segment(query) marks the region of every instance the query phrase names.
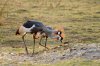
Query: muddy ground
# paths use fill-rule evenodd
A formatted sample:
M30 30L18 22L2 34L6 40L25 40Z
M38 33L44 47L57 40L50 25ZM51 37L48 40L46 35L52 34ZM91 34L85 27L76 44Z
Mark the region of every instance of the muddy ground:
M76 57L77 59L77 57L80 58L84 58L89 60L100 59L100 44L83 44L77 45L71 48L68 48L68 47L67 43L66 46L62 47L62 46L57 47L47 51L41 51L37 53L35 53L32 57L31 54L29 55L28 56L23 53L15 54L17 53L11 53L1 52L0 55L0 59L6 60L6 62L8 62L12 63L13 62L22 63L26 61L33 63L37 63L37 64L41 63L46 64L50 64L63 60L71 59Z

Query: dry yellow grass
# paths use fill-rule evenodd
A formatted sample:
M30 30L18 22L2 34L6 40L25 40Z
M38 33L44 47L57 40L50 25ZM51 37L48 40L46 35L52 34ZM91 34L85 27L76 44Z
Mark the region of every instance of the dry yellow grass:
M46 25L49 25L55 28L61 26L64 28L65 36L64 42L67 41L74 44L77 43L96 43L100 43L100 0L66 0L32 0L9 0L6 5L4 9L1 17L3 18L1 19L0 17L0 46L15 47L23 47L23 46L22 40L20 36L15 36L16 29L28 19L30 19L37 20L42 22ZM81 61L80 62L80 63L75 64L75 63L73 64L74 61L70 59L68 63L64 62L61 62L61 64L69 64L69 66L71 66L71 62L73 66L74 65L78 66L77 64L81 65L81 64L85 65L90 66L87 62ZM28 47L32 46L33 42L32 37L31 35L27 35L26 38L26 42L28 46ZM54 42L53 40L49 39L48 41L48 45L55 46L61 43L57 42ZM7 0L0 0L0 10L3 7L4 3ZM21 48L20 51L23 52L24 48ZM92 62L96 64L95 61L90 61L91 64ZM38 39L37 42L37 46L35 47L38 47ZM36 50L39 51L44 48L40 48L42 49ZM43 64L45 65L43 66L49 66L47 65ZM15 48L16 52L17 52L17 50ZM99 60L97 63L99 64ZM55 65L59 65L59 62L58 64ZM31 64L29 65L31 66ZM97 64L96 66L98 66Z

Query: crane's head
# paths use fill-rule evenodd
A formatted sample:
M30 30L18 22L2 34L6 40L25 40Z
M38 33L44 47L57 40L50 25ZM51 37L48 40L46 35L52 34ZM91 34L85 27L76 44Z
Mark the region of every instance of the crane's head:
M58 29L57 34L59 37L56 39L62 42L63 38L64 38L63 33L63 32L59 30Z
M61 41L61 44L63 39L64 39L64 35L62 31L58 30L56 33L57 36L59 36L55 39Z
M49 31L47 32L48 34L51 33L53 34L49 35L50 37L56 40L59 40L61 43L64 37L64 29L62 28L53 29L53 28L46 26Z

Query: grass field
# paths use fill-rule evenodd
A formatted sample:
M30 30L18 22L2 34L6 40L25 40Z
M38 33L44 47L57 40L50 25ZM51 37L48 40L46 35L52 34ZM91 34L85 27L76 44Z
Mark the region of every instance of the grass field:
M73 44L80 43L84 43L82 44L88 43L86 44L96 43L100 43L100 0L8 0L8 2L5 4L6 3L5 2L6 0L0 0L0 9L1 11L2 7L4 7L3 9L2 15L0 17L0 46L10 49L11 47L19 47L19 50L18 48L16 50L24 52L20 49L23 45L21 37L15 35L16 29L28 19L37 20L42 22L46 25L49 25L55 28L59 26L64 27L65 33L64 43L66 41ZM76 61L72 59L71 60L67 60L67 62L63 62L54 64L55 65L49 65L52 66L62 66L60 65L66 66L64 65L73 66L80 66L81 64L84 66L99 66L100 64L99 59L96 63L96 61L88 61L88 64L84 59L80 61L76 57ZM32 41L32 37L31 35L27 35L26 38L26 42L29 48L31 46L33 42ZM50 39L48 41L48 45L54 46L59 44L59 42L56 42ZM50 66L44 64L43 66ZM75 62L80 62L78 63L73 63ZM6 7L3 6L4 4L6 5L5 6ZM1 50L0 50L1 52L3 51ZM43 65L38 65L41 66ZM37 51L39 51L38 49ZM7 66L6 64L5 66ZM38 47L38 44L37 45ZM24 66L24 63L23 64Z

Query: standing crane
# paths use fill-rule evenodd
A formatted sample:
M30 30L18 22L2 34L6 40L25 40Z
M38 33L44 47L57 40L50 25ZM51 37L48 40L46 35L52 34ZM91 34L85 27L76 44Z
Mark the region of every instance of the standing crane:
M56 39L62 42L63 38L62 34L61 36L62 32L63 31L57 30L55 30L50 27L46 26L41 22L40 22L33 20L29 20L27 21L17 29L16 34L17 35L22 35L22 37L24 44L26 53L28 54L28 50L26 45L25 42L24 38L27 33L29 33L33 34L33 38L34 42L33 47L33 53L31 54L34 54L35 44L35 39L37 39L36 35L37 36L38 35L42 36L40 38L39 45L43 46L44 47L47 49L49 48L47 47L46 47L47 41L48 36L49 37L53 39ZM43 45L41 44L42 38L44 38L45 36L45 45Z

